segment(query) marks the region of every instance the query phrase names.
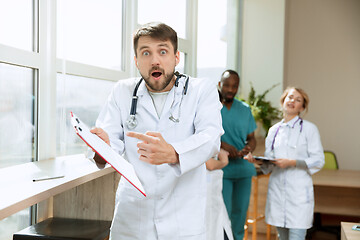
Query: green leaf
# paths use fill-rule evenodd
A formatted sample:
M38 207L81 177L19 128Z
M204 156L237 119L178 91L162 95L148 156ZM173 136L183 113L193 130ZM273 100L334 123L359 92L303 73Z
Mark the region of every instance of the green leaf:
M250 82L251 88L248 97L245 101L250 107L255 121L261 121L264 128L266 132L268 131L272 124L274 120L278 120L281 119L281 111L278 109L273 107L270 102L265 100L266 95L273 89L279 85L280 83L275 84L270 87L270 88L266 90L261 94L256 94L256 92L253 86L252 82Z

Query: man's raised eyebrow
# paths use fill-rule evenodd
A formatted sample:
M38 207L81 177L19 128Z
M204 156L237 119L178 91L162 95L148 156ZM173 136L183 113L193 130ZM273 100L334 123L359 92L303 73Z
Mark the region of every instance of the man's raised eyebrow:
M145 45L145 46L138 47L140 48L137 50L141 51L141 50L149 48L149 47Z
M169 44L165 43L161 43L157 46L162 47L170 48Z

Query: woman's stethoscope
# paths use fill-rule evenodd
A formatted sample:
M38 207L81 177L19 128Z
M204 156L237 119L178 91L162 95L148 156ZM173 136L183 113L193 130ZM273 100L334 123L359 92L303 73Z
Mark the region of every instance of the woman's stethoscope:
M127 127L130 129L134 129L137 125L136 114L137 102L138 98L137 93L139 87L143 80L143 78L142 77L136 85L133 92L132 101L130 110L130 114L126 122ZM169 118L169 119L174 122L178 123L180 118L181 110L181 105L183 98L184 95L186 95L188 88L189 76L188 76L184 74L180 74L179 72L175 72L176 78L175 83L175 87L178 87L179 81L181 77L185 77L185 83L180 102L178 113L178 118L175 118L172 112ZM172 108L174 104L174 100L171 106L171 108ZM174 99L175 101L175 96Z
M273 153L274 149L274 145L276 138L277 135L282 125L283 124L280 124L276 131L274 136L273 139L271 147L271 150ZM294 123L292 127L293 129L295 125L298 121L300 121L300 133L302 132L303 126L303 120L300 116ZM295 147L296 149L296 146Z

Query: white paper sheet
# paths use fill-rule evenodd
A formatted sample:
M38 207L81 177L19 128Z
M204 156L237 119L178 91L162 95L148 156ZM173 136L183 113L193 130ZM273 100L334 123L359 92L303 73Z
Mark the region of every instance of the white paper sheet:
M71 112L71 122L78 136L89 146L118 172L126 179L137 189L145 196L146 196L144 189L132 165L121 156L117 153L107 144L100 138L96 135L90 132L90 130L76 115Z

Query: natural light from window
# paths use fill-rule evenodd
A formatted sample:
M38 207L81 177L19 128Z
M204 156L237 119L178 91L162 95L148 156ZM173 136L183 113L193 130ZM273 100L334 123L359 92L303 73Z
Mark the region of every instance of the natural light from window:
M63 59L91 65L101 67L118 70L122 70L122 63L121 59L122 53L122 1L118 0L78 0L74 1L70 0L57 1L57 57Z

